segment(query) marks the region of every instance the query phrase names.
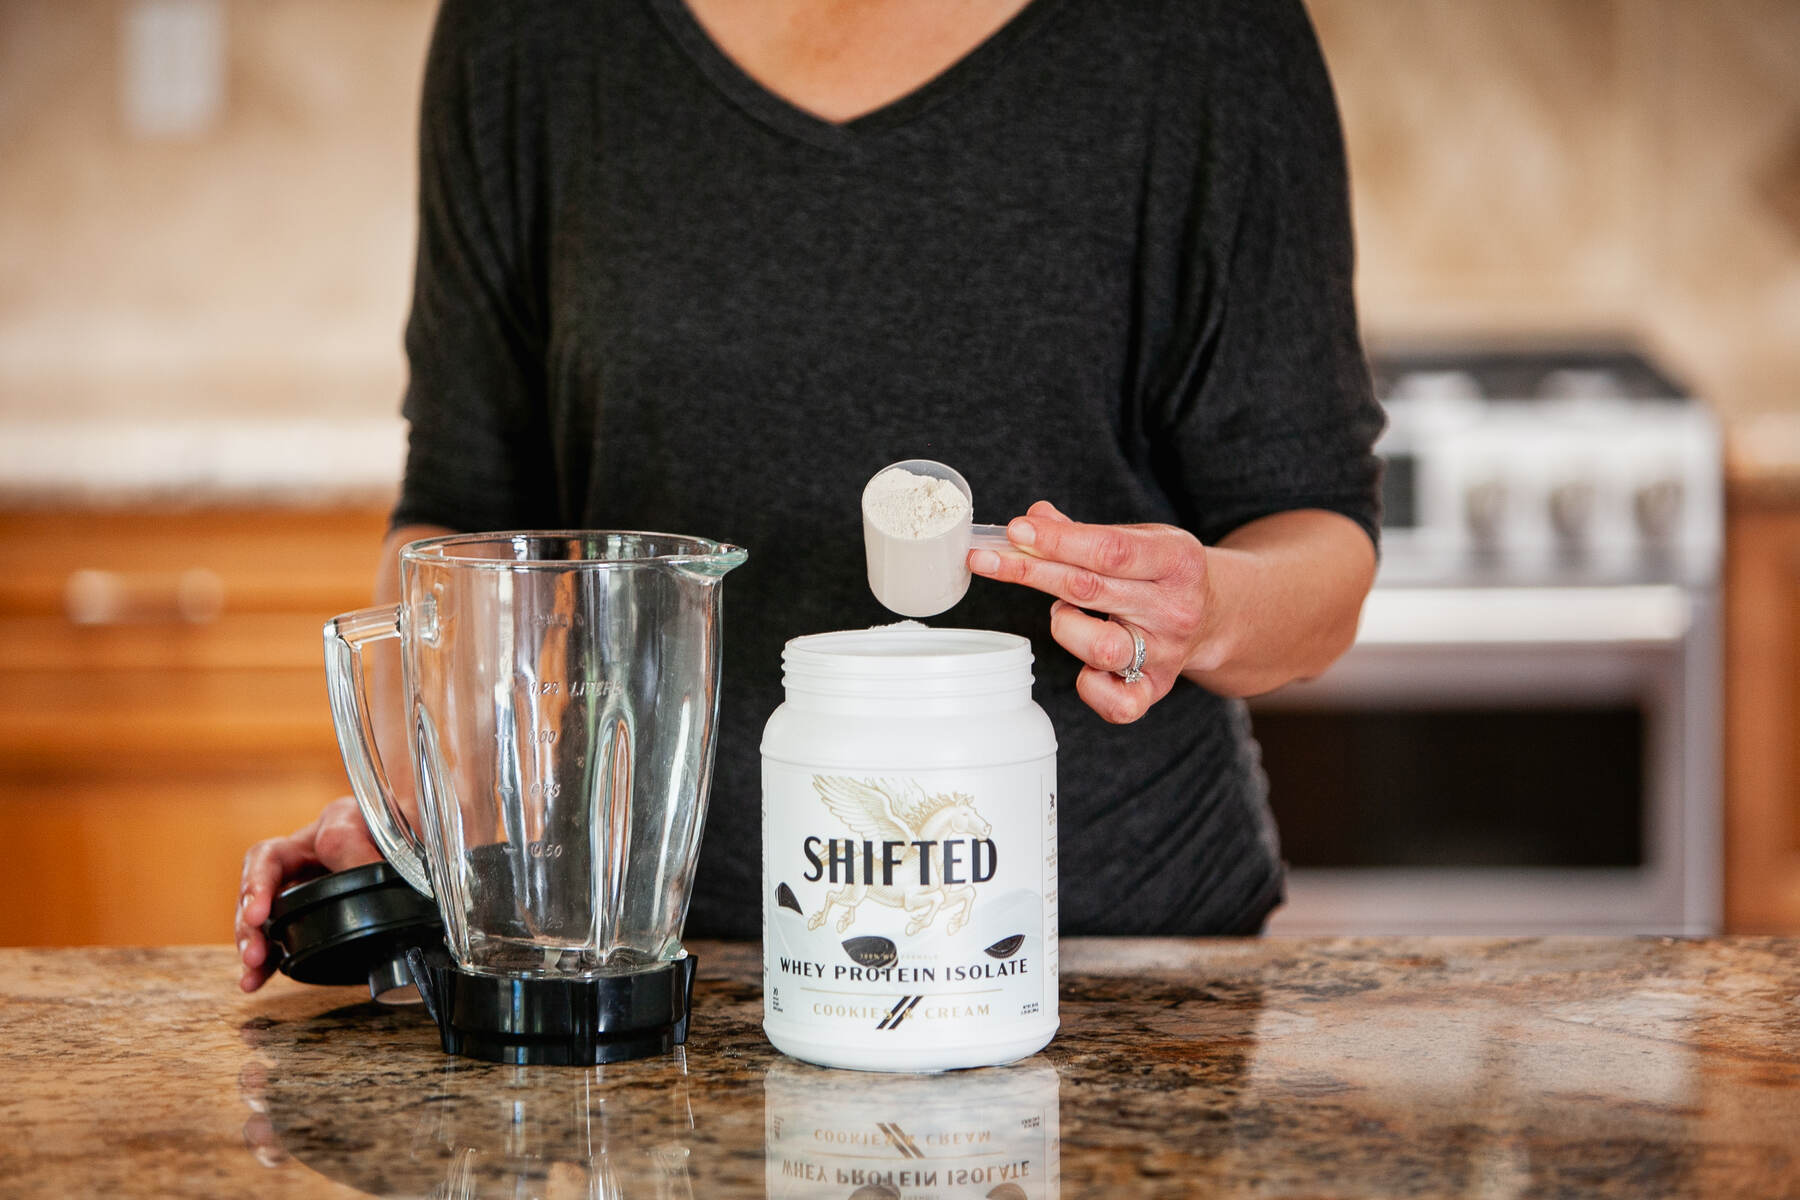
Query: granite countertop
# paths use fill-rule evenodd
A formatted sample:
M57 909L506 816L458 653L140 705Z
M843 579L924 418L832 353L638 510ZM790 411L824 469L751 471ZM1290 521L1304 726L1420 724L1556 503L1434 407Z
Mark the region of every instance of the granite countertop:
M684 1053L600 1068L512 1068L444 1057L420 1010L378 1008L356 990L308 988L280 978L254 997L237 993L230 948L0 950L0 1038L8 1063L0 1104L0 1193L10 1196L129 1195L257 1196L832 1197L842 1200L1163 1196L1800 1197L1800 939L1268 940L1254 941L1068 941L1063 949L1062 1032L1046 1051L1012 1067L922 1077L824 1071L778 1056L760 1036L760 970L754 947L700 944L696 1013Z

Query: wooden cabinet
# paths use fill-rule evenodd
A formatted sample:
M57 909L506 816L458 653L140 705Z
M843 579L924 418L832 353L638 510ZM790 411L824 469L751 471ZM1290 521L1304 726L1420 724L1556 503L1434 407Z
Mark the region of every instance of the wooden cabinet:
M0 945L228 942L243 851L252 841L296 828L347 787L330 723L323 671L321 625L335 613L369 603L385 516L381 507L346 508L0 512L0 836L11 860L0 876Z
M1800 490L1739 489L1734 492L1729 511L1726 585L1726 916L1728 929L1735 932L1800 932Z

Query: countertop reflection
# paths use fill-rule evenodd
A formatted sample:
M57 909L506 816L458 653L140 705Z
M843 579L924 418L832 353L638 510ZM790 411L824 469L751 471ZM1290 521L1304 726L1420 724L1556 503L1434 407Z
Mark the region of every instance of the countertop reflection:
M591 1068L520 1068L446 1058L422 1012L361 1003L355 990L305 988L280 979L255 997L236 993L228 948L0 950L0 1030L13 1070L0 1104L0 1191L8 1195L354 1195L455 1197L831 1197L843 1200L1024 1199L1089 1196L1800 1196L1800 940L1290 940L1257 941L1069 941L1063 950L1063 1031L1045 1052L1010 1067L923 1077L827 1071L780 1057L762 1040L756 948L702 944L690 1044L669 1057Z

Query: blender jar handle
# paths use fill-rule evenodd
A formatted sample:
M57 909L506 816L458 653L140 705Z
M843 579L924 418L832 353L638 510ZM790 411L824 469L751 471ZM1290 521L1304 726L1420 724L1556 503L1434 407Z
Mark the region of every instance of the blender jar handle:
M396 804L375 740L367 696L361 649L366 643L400 637L399 606L376 606L341 614L324 624L324 632L329 698L337 740L352 788L372 837L385 858L415 890L429 897L433 895L421 844Z

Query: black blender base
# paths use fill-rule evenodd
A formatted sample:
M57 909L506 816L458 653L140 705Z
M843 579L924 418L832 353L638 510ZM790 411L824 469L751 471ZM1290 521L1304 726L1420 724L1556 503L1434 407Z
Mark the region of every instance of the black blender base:
M650 972L587 980L513 979L474 975L457 969L443 950L414 948L406 953L409 973L439 1030L445 1052L492 1062L527 1065L594 1065L665 1054L685 1042L696 959L687 955Z

